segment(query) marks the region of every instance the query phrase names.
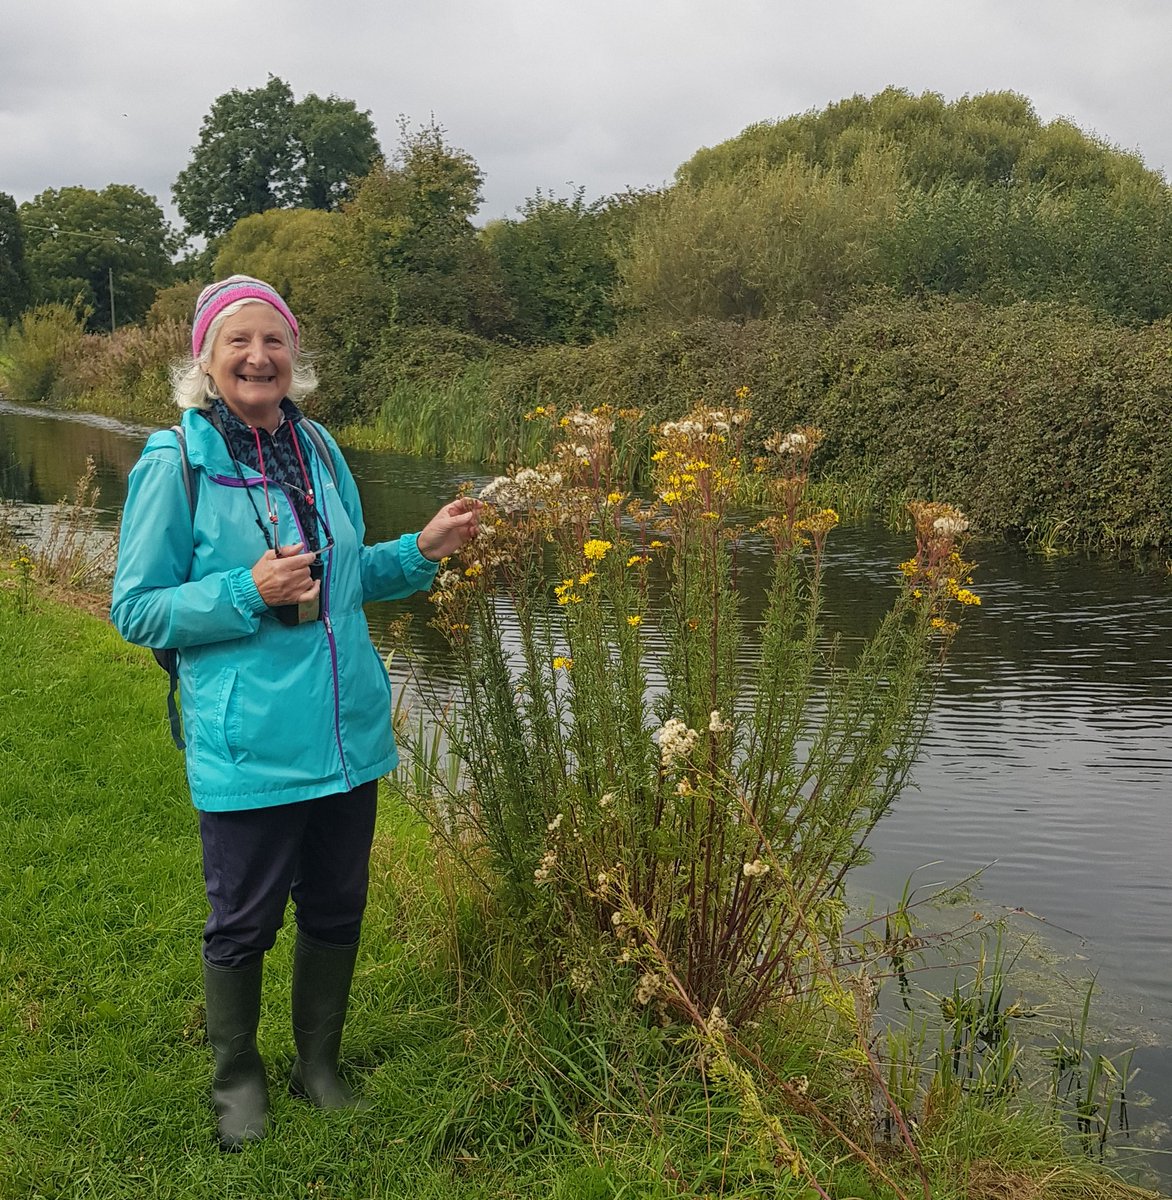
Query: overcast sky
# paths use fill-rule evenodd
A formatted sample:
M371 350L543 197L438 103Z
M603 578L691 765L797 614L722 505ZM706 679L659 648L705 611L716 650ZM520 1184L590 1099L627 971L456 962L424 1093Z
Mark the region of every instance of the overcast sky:
M132 183L155 195L175 221L169 190L199 137L200 123L219 94L263 85L270 73L287 80L298 100L308 91L351 99L374 118L384 149L393 149L400 113L421 124L434 114L452 144L471 152L487 177L481 219L510 215L537 188L563 196L580 184L591 198L625 188L662 184L698 147L726 140L751 123L785 116L890 85L956 96L1006 88L1028 95L1045 121L1063 115L1168 174L1172 164L1172 110L1167 85L1172 38L1171 0L605 0L368 0L205 0L200 4L170 0L4 0L0 13L0 189L25 202L46 188Z

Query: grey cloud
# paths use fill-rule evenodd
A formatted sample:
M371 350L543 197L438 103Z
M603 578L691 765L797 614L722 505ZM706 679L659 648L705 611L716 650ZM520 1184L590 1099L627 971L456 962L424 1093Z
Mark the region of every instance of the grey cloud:
M125 0L102 6L74 0L38 0L7 16L0 51L0 188L23 200L48 187L129 182L157 195L170 212L170 184L187 161L211 102L228 89L260 86L270 72L288 81L297 95L338 93L371 112L385 149L393 149L399 113L418 123L433 114L487 174L485 218L509 214L539 187L564 195L576 183L592 196L666 181L696 149L733 136L751 122L778 118L892 84L955 96L1006 87L1031 96L1044 120L1063 115L1162 168L1172 164L1172 137L1164 118L1163 60L1172 41L1172 9L1160 0L1038 0L1027 6L1012 0L831 0L816 6L792 0L595 0L590 5L544 0L434 0L373 5L347 0L325 7L313 0L208 0L196 11L173 0Z

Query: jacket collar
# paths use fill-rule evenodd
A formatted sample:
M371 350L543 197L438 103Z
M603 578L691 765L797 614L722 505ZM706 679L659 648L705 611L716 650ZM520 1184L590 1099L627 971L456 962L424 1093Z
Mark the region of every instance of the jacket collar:
M230 474L234 472L233 458L223 436L208 418L206 410L188 409L183 412L180 423L184 431L189 462L209 473ZM281 409L285 421L298 422L303 419L303 414L294 402L286 398L281 401ZM237 422L243 429L248 427L225 408L227 415L223 420Z

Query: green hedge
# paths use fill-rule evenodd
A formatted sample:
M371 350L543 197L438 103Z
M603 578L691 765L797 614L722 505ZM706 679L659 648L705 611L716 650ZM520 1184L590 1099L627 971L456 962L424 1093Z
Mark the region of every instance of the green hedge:
M914 495L948 500L961 506L984 533L1015 539L1125 551L1145 551L1172 547L1172 452L1167 435L1172 416L1172 321L1128 329L1080 311L1027 303L1001 308L943 299L924 304L880 298L832 323L816 319L733 323L709 320L678 327L631 328L588 347L553 347L478 363L464 378L476 387L454 390L486 432L481 444L496 446L498 459L529 456L509 438L534 405L639 405L653 422L679 416L698 401L729 405L740 386L751 388L757 436L810 421L827 434L816 464L822 478L878 507ZM410 421L410 387L399 387L395 400L398 422Z

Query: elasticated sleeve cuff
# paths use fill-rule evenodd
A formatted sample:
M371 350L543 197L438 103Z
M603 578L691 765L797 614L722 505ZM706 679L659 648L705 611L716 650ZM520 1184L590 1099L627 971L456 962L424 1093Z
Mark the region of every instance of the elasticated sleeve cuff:
M261 615L268 607L261 596L250 571L245 568L239 568L229 573L229 586L233 604L239 611L251 615Z
M437 573L439 564L426 558L418 548L418 532L401 536L399 543L400 561L405 577L422 589L428 587Z

